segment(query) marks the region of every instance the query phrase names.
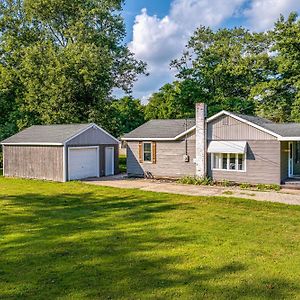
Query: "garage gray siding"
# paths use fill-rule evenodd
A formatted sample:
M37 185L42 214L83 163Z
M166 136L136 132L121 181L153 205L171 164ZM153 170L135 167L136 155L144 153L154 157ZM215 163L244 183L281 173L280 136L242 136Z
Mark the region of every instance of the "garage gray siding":
M151 177L172 177L177 178L189 175L194 177L195 173L195 165L193 161L196 157L195 150L195 135L193 135L188 138L187 151L190 158L188 163L183 161L183 157L185 154L185 140L173 141L156 141L156 163L145 162L141 163L139 161L139 153L138 155L139 142L135 141L128 141L127 150L127 171L129 176L143 176L145 175Z
M57 181L63 181L63 146L15 146L17 145L12 146L7 145L3 147L3 151L4 159L3 163L4 169L4 176L27 178L34 178Z
M97 127L95 128L90 128L85 131L67 142L67 145L76 145L74 146L81 145L79 146L86 145L101 145L105 144L110 145L110 144L114 145L118 144L118 142L107 134L101 130L100 131Z
M236 141L241 140L245 141L246 140L276 140L276 137L269 134L254 127L226 115L223 115L218 118L210 122L207 127L208 140L232 140Z
M219 170L211 170L211 154L208 155L208 175L212 177L213 179L218 181L227 180L241 183L243 182L255 184L255 183L276 184L281 184L281 168L280 164L281 158L281 145L279 141L263 140L258 141L247 141L247 151L246 168L246 172L227 171Z

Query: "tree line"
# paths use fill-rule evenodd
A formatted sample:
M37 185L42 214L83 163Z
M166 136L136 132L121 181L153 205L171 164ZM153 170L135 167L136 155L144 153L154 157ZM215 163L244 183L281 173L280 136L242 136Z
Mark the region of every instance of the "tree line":
M176 80L163 86L151 96L147 105L142 105L139 99L135 99L129 94L138 75L146 73L146 63L136 59L123 42L125 31L124 21L121 15L123 0L78 0L74 1L48 0L0 0L0 140L24 128L34 124L51 124L95 122L117 137L129 132L147 120L155 118L181 118L194 117L194 106L196 102L204 102L208 104L210 116L223 109L241 113L259 115L278 122L291 121L300 122L300 24L297 14L293 13L286 19L281 16L270 31L261 33L252 32L242 27L229 29L225 28L215 31L208 27L200 26L191 37L180 58L170 62L170 66L176 70ZM114 98L112 91L116 88L121 89L129 95L119 99Z
M145 110L145 119L158 118L182 118L194 116L194 102L204 102L208 104L209 116L223 109L235 112L262 116L277 122L300 122L300 22L296 13L292 13L286 20L281 16L275 24L273 29L267 32L259 33L251 32L244 28L222 29L214 31L208 27L202 26L195 31L188 44L181 58L171 61L171 67L175 68L177 80L172 83L164 85L158 92L153 94Z

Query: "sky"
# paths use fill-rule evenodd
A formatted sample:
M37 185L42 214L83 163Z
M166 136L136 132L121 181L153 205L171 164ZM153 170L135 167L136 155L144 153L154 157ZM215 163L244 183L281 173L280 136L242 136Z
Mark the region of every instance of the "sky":
M133 96L140 99L145 103L152 93L158 91L160 87L166 83L171 82L175 79L175 70L171 70L169 65L172 59L179 58L183 52L184 48L195 29L201 25L209 26L214 29L226 27L243 26L253 31L264 31L270 29L281 14L288 16L290 12L295 11L300 12L300 0L125 0L124 9L122 13L124 17L127 31L127 35L125 41L128 45L129 49L135 54L136 58L142 60L147 63L147 71L151 74L148 76L139 76L138 80L135 84L133 90Z

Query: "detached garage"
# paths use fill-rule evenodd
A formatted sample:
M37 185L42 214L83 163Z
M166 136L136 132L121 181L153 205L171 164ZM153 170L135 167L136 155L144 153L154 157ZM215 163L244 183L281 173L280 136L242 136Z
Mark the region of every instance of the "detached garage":
M118 162L118 150L119 141L104 130L95 124L71 124L69 125L39 125L30 127L7 139L2 141L3 153L3 172L4 176L42 179L64 182L70 180L75 180L93 177L108 176L119 173Z

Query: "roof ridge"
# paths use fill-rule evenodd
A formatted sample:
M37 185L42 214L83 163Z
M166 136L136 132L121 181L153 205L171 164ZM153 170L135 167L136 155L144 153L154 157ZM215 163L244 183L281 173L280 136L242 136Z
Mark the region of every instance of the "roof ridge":
M158 119L151 119L148 121L146 122L153 121L169 121L184 120L195 120L195 116L194 118L182 118L174 119L176 118L170 119L160 119L162 118Z
M33 127L38 127L53 126L65 126L80 125L91 125L96 123L91 122L93 123L76 123L66 124L68 123L60 124L35 124L25 129L27 129Z

